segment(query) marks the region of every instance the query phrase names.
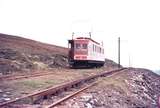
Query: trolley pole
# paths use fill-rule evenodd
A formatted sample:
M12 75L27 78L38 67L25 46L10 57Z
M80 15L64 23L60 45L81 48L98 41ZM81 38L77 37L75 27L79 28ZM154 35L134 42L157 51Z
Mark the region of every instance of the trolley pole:
M72 32L72 39L73 41L74 33L74 32Z
M120 37L118 37L118 68L120 68Z
M89 32L89 35L91 39L91 32Z

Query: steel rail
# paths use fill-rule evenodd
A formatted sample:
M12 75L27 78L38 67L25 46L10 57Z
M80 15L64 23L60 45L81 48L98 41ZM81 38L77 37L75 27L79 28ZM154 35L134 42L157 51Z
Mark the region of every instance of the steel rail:
M1 75L0 80L4 81L7 80L14 80L26 78L35 77L47 75L52 74L54 74L50 72L48 73L37 73L26 75L25 74L19 75L12 75L2 76Z

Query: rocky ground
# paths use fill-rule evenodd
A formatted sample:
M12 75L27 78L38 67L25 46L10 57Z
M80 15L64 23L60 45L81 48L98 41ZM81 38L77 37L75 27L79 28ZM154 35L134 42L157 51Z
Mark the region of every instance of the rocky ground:
M159 76L148 70L144 69L142 69L130 68L130 69L106 78L103 78L103 80L100 80L100 83L94 87L77 96L72 99L71 99L61 106L58 107L62 108L65 106L65 108L158 108L158 98L160 95L160 76Z

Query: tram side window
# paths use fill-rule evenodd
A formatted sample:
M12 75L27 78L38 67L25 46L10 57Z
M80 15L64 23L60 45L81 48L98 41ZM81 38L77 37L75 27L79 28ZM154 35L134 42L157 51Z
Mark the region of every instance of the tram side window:
M95 44L95 52L97 52L97 46Z
M93 53L94 51L94 43L93 45Z
M82 47L83 49L87 49L87 44L83 44Z
M75 47L77 48L75 49L80 49L81 48L80 44L76 43Z

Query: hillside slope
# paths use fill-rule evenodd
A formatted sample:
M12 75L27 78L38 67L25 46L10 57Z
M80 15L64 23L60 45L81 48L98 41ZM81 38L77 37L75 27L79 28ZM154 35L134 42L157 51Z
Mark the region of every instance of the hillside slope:
M61 54L66 55L68 51L68 49L66 48L54 45L52 45L36 41L29 39L23 38L21 37L8 35L4 34L0 34L0 47L1 49L5 48L9 48L13 50L25 53L28 53L33 54L31 53L38 54L51 54L49 53L56 54Z
M65 67L67 64L67 55L68 49L63 47L60 47L55 45L51 45L28 39L23 38L15 36L8 35L4 34L0 34L0 72L1 74L5 74L10 73L14 71L28 71L31 69L41 69L52 68L56 66Z

